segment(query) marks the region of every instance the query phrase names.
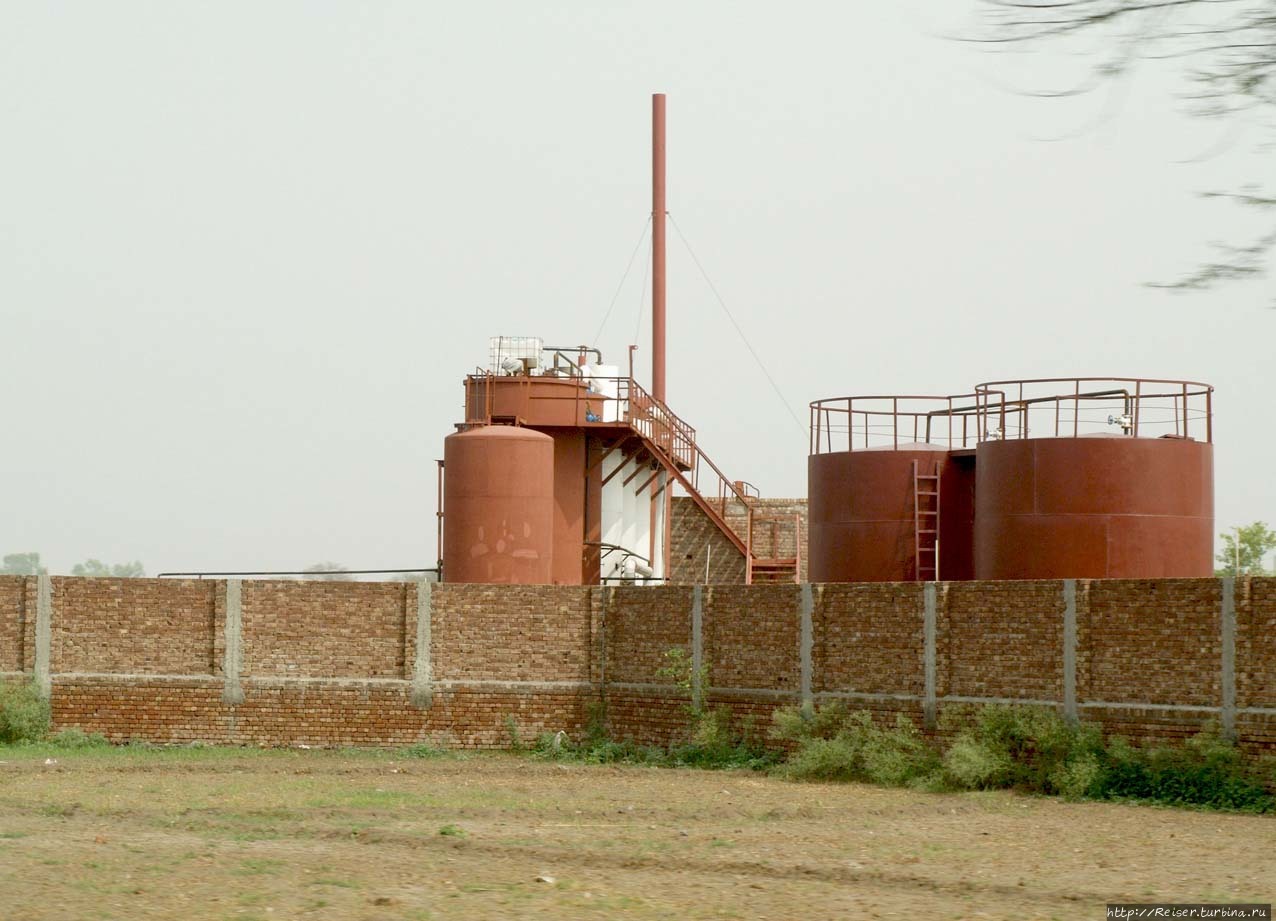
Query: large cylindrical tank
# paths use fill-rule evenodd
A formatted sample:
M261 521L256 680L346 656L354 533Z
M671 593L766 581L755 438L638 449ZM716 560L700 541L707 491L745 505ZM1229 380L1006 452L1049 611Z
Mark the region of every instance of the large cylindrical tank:
M1114 435L983 441L976 451L975 578L984 579L1113 578L1203 577L1212 575L1213 513L1212 444L1181 438L1145 438Z
M444 441L443 577L446 582L545 584L552 582L554 527L554 441L548 435L522 427L495 425L478 427L450 435Z
M938 463L941 474L949 458L946 447L918 442L893 448L874 448L811 455L808 459L808 525L809 579L813 582L868 582L909 581L917 578L918 571L915 542L913 461L924 475L932 475Z

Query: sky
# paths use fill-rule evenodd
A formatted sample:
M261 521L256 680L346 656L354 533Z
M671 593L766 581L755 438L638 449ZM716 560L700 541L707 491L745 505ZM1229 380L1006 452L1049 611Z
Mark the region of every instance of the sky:
M0 555L37 550L54 573L90 557L166 570L292 569L325 560L356 568L426 567L435 559L436 459L462 410L462 376L486 362L489 335L529 335L564 343L592 342L618 365L637 341L637 379L649 382L649 318L638 265L607 312L650 211L650 93L668 93L669 210L745 337L741 338L674 231L670 230L668 400L720 468L774 496L805 496L808 402L856 393L960 393L982 380L1100 375L1184 378L1214 384L1217 529L1275 516L1271 281L1182 296L1145 287L1191 270L1214 240L1243 238L1253 218L1195 193L1264 178L1254 128L1185 117L1172 70L1147 66L1094 93L1054 100L1027 95L1075 83L1095 59L1077 54L999 54L954 38L977 25L975 2L759 3L120 2L0 3Z

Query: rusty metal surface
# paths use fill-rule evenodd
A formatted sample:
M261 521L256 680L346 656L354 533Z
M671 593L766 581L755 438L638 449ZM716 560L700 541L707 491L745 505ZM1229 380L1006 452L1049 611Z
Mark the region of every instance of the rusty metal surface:
M808 460L809 504L809 579L813 582L884 581L909 581L916 578L913 478L913 460L929 469L939 461L942 481L949 454L939 446L928 449L873 450L812 455Z
M663 403L666 398L666 371L665 362L666 340L666 161L666 98L664 94L653 94L652 99L652 395Z
M904 508L905 466L910 465L920 442L933 443L945 452L939 488L939 579L1191 577L1212 575L1213 505L1212 434L1212 386L1195 381L1118 377L1079 377L986 382L959 396L854 396L812 402L809 471L811 578L842 581L916 578L917 526ZM897 509L893 517L874 507L884 502ZM899 470L880 455L897 456Z
M1211 444L1172 438L1099 437L1039 438L982 443L976 454L975 575L976 579L1193 577L1213 575L1213 461Z
M444 578L447 582L545 584L552 582L554 534L554 440L547 435L528 429L509 426L485 426L453 434L444 439L445 462L443 541Z
M567 585L595 584L598 577L597 566L588 578L584 569L586 533L595 529L587 528L586 511L591 509L595 516L600 505L600 492L597 485L586 479L587 435L582 429L566 428L546 431L553 441L553 550L552 583Z

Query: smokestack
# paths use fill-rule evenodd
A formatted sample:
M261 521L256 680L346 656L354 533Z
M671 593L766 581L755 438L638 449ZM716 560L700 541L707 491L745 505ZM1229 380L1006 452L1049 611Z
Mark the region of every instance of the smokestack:
M665 94L653 94L652 101L652 395L663 403L666 398L665 346L666 342L666 193L665 176L666 142L665 120L666 100Z

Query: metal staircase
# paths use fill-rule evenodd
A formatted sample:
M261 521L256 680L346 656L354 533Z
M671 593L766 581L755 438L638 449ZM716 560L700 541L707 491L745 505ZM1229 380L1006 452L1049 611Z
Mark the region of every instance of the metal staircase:
M746 482L729 479L697 444L694 431L635 382L628 379L626 420L645 448L682 487L697 506L745 558L745 584L760 582L800 582L800 516L794 516L793 555L780 556L773 551L780 546L772 527L769 556L758 555L755 545L755 516L752 500L757 497ZM738 502L744 516L743 535L728 521L728 507Z

